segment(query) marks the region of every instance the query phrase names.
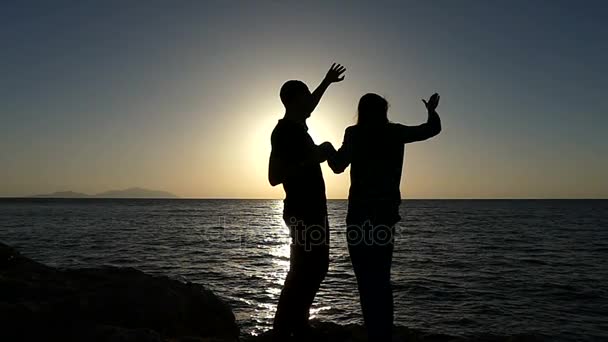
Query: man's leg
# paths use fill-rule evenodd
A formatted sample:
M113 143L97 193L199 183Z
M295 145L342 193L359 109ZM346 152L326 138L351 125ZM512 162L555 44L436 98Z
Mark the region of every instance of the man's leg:
M284 216L285 222L289 229L291 238L290 251L290 267L286 277L284 285L280 295L274 319L273 326L275 335L280 338L288 338L294 331L295 327L300 315L302 306L301 293L305 287L306 275L306 257L304 247L302 243L303 221L293 216Z
M303 278L301 274L302 252L298 247L292 243L290 247L290 268L287 274L283 288L280 295L274 319L273 326L275 335L280 338L288 338L294 330L294 321L298 305L298 296L301 291L302 279Z
M329 260L328 234L327 230L328 224L326 217L322 221L290 217L286 217L285 220L290 229L292 240L290 258L290 269L285 280L285 284L280 296L273 325L276 335L288 336L292 333L301 333L308 330L309 311L319 287L327 272Z
M305 277L302 282L303 284L301 293L299 294L301 301L301 310L298 315L296 321L295 334L306 335L309 331L309 315L311 307L322 282L326 276L329 264L329 239L327 218L323 217L321 220L306 220L306 228L304 244L305 249L303 258L304 260L303 272Z

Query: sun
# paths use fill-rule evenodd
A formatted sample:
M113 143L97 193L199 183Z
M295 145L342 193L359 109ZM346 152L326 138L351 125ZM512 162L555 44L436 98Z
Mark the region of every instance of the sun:
M254 112L249 114L250 119L242 123L248 128L239 136L235 152L235 171L238 175L238 186L248 197L271 198L284 198L282 186L271 187L268 182L268 164L271 151L271 134L278 121L283 117L284 109L281 103L272 99L257 100L255 105L248 108L255 108ZM335 114L329 104L321 104L307 121L308 132L316 145L327 141L331 142L337 150L340 146L344 129L331 114ZM344 198L346 194L348 177L344 175L335 175L324 162L322 166L328 197L335 198Z

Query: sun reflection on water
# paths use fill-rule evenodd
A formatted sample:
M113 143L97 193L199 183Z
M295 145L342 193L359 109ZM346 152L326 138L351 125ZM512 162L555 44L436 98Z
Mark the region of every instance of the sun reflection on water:
M266 303L258 302L250 319L254 326L249 335L256 336L267 330L274 317L278 301L284 282L286 276L289 269L290 247L291 240L289 236L289 232L283 220L283 205L282 201L275 201L271 206L271 210L270 219L271 229L267 236L263 238L264 243L273 245L268 250L271 259L272 269L265 273L263 277L267 280L267 285L262 294L268 299Z
M283 220L283 206L280 201L276 201L273 205L273 225L275 232L268 238L282 242L271 249L270 254L274 257L272 261L276 268L274 274L274 279L279 279L281 284L282 284L289 267L290 247L290 240L287 228Z
M333 307L329 306L324 306L316 308L314 307L310 309L310 319L312 319L316 318L318 314L322 311L332 310L330 309Z

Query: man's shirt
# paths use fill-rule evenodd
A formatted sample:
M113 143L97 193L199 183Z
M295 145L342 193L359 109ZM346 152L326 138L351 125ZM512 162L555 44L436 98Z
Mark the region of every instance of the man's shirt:
M285 214L297 216L306 216L327 215L326 203L325 186L320 165L317 159L317 146L308 133L308 129L305 125L286 119L280 119L272 133L271 140L272 145L271 160L281 164L283 172L283 185L286 195L284 202L284 210Z

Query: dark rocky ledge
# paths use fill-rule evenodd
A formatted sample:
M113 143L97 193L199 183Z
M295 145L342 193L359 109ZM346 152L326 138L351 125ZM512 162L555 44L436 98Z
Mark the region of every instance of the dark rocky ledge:
M200 285L190 283L186 284L166 277L154 277L132 268L119 268L109 267L60 271L26 258L10 247L0 243L0 320L2 324L0 331L0 341L157 341L195 336L198 340L211 338L229 341L238 339L239 330L230 307L214 294Z
M422 332L404 327L397 326L393 329L395 335L393 341L404 342L539 342L544 341L543 337L530 335L515 335L506 337L504 336L484 335L475 337L463 338L440 334ZM364 326L352 324L346 325L341 325L329 322L314 321L314 319L311 324L313 328L311 335L306 341L317 342L367 342ZM271 332L267 332L266 334L245 339L245 342L273 342Z
M230 342L239 340L239 330L230 307L214 294L200 285L181 282L164 277L151 276L132 268L118 268L110 267L68 270L59 270L36 262L21 255L10 247L0 242L0 341L82 341L93 342L110 341L133 342L169 341ZM363 327L356 325L339 325L334 323L313 321L313 330L308 340L316 342L328 341L337 342L362 342L366 340ZM439 342L456 341L508 341L512 342L541 341L540 337L521 335L503 337L490 335L467 339L421 332L402 327L396 327L397 341ZM247 342L263 342L272 340L271 331L260 336L240 338Z

